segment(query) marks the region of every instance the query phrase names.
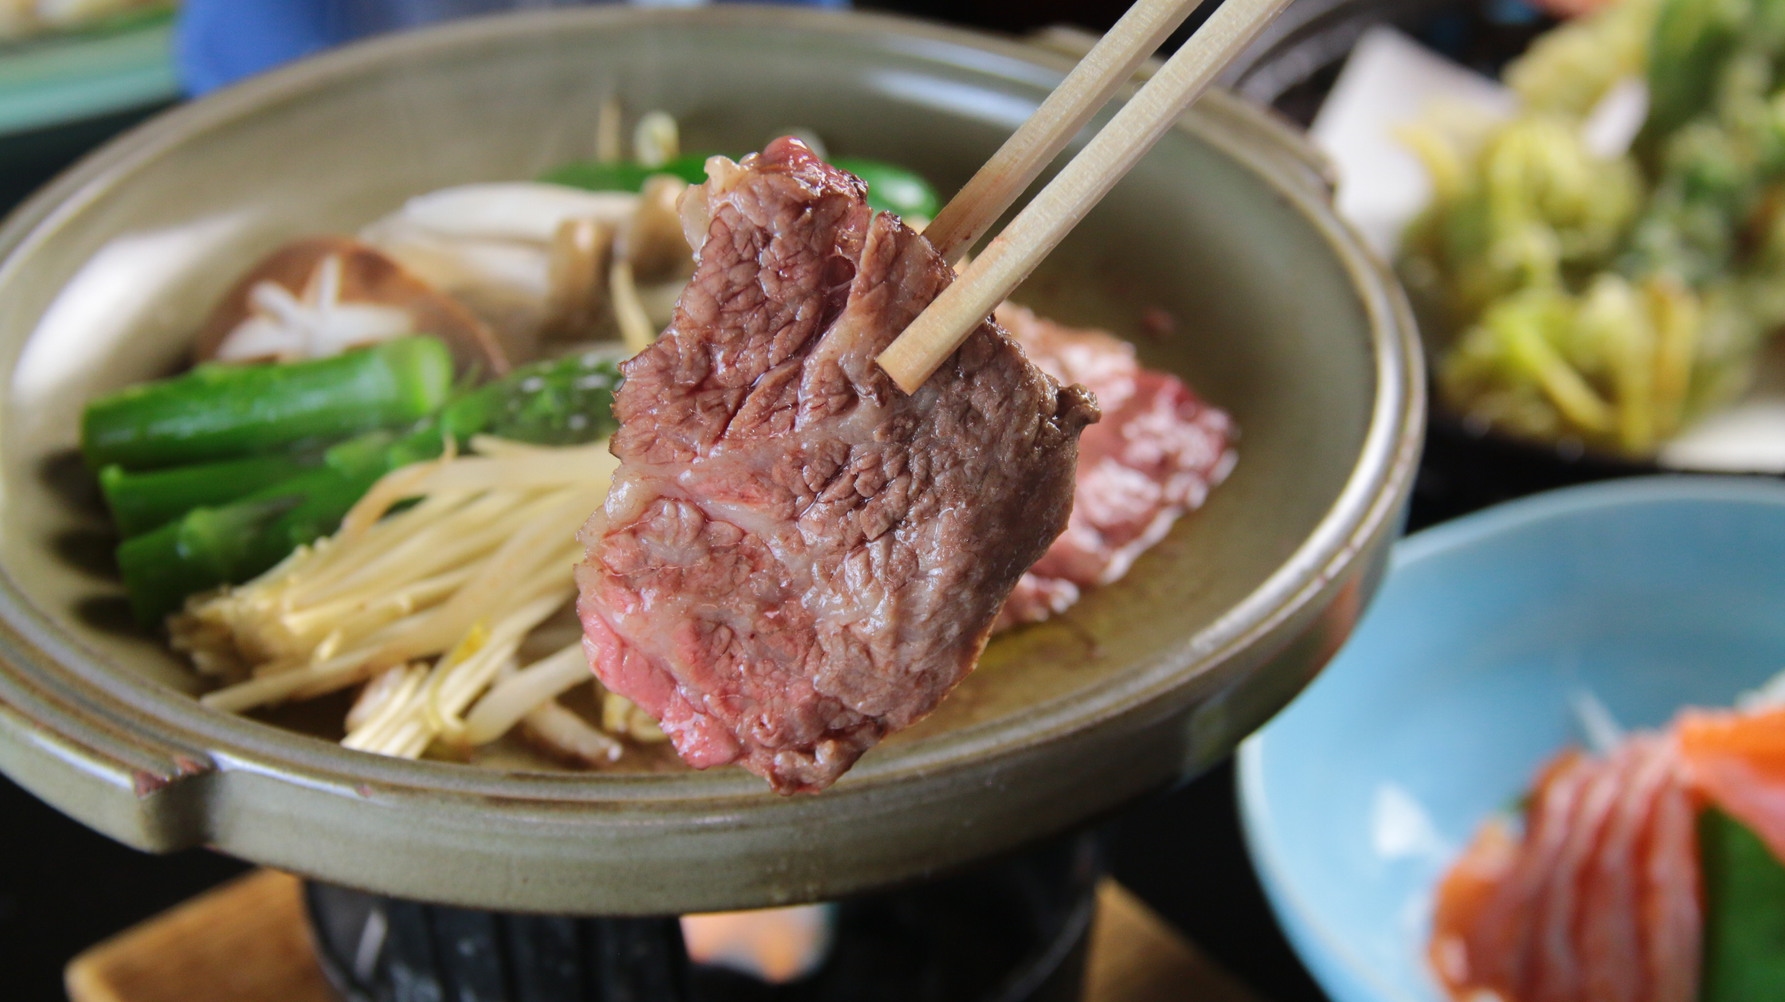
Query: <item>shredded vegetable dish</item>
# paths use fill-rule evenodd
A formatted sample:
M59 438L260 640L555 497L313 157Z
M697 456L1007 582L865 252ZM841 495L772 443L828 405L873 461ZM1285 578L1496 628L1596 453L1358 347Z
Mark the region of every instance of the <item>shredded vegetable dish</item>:
M1450 342L1438 365L1439 390L1453 410L1480 424L1512 434L1639 457L1748 386L1759 353L1785 320L1785 61L1785 5L1772 0L1619 0L1549 32L1505 73L1522 106L1511 120L1427 122L1404 132L1433 179L1434 199L1405 235L1399 270L1427 326Z

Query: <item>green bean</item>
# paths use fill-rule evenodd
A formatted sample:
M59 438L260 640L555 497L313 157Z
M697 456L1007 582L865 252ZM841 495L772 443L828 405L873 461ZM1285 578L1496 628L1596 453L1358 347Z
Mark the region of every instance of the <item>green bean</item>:
M658 167L648 167L632 161L582 161L565 164L539 175L539 180L588 190L639 192L649 177L669 173L693 184L704 183L707 155L688 155L673 159ZM868 158L842 157L834 160L833 165L857 176L867 184L869 206L878 211L890 211L903 217L930 219L940 210L941 202L936 190L916 172L893 164Z
M935 189L919 174L903 167L868 158L840 157L832 161L833 165L855 175L868 185L868 204L877 211L889 211L902 217L933 219L940 209L941 201Z
M323 453L320 465L241 494L225 503L195 507L166 524L125 541L118 549L118 561L135 615L147 626L180 608L189 595L249 580L278 563L298 547L334 532L349 509L386 473L406 464L439 457L449 437L461 445L478 433L541 444L564 445L596 440L613 432L612 395L620 380L616 354L599 351L527 366L462 395L438 413L405 433L377 430L336 444ZM139 480L187 472L180 470L154 474L113 474ZM227 464L196 468L206 474Z
M706 179L705 166L707 155L684 155L655 167L648 167L633 161L580 161L563 164L538 176L540 181L595 191L609 191L640 192L649 178L661 174L672 174L691 184L703 183Z

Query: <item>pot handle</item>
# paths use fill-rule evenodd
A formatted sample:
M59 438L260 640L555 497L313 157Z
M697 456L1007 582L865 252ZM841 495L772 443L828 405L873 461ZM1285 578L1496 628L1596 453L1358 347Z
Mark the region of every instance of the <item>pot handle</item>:
M1276 110L1268 106L1246 101L1245 106L1257 115L1223 114L1224 123L1249 138L1258 141L1287 156L1295 164L1297 179L1305 183L1311 191L1331 205L1338 177L1332 161L1308 139L1304 131ZM1077 60L1082 57L1100 40L1100 36L1072 25L1053 25L1025 36L1023 42L1033 47ZM1147 60L1136 71L1136 79L1148 79L1163 63L1155 56Z
M0 770L27 790L78 821L132 847L153 852L170 852L204 842L202 801L208 778L216 773L216 762L204 751L142 736L103 708L65 690L52 675L37 673L24 666L37 663L32 647L10 643L22 639L15 635L0 637L0 733Z

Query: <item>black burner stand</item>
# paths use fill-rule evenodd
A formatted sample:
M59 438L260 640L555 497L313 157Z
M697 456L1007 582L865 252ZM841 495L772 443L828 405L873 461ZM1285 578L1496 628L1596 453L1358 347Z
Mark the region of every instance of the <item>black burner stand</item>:
M1081 997L1085 950L1102 860L1092 835L1077 835L1034 847L964 872L900 890L834 902L834 935L824 961L814 972L792 983L773 985L743 974L689 962L677 918L580 918L502 913L420 904L317 883L308 883L305 897L318 954L326 973L349 1002L939 1002L1074 1002Z

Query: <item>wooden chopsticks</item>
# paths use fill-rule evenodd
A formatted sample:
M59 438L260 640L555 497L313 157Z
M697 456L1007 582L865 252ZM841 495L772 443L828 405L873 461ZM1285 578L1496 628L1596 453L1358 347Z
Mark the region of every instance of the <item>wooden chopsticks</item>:
M1080 60L1070 73L924 229L925 236L945 259L950 260L977 241L1132 74L1202 2L1198 0L1138 0Z
M914 392L1156 142L1185 109L1291 0L1225 0L1200 30L1180 48L1111 120L876 360L906 393ZM1200 0L1138 0L1132 9L961 192L940 213L925 233L947 257L968 244L995 220L1158 44Z

